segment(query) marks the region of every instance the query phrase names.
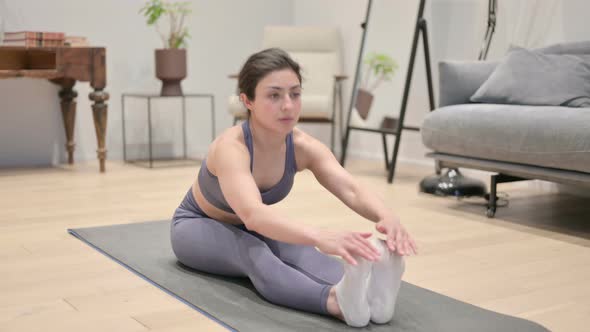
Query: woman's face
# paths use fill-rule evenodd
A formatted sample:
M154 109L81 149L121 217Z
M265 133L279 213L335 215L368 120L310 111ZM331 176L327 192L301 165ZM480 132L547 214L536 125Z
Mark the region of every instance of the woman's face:
M259 124L263 125L265 128L285 134L291 132L299 119L301 108L301 84L296 74L290 68L271 72L258 82L255 91L255 97L253 101L246 98L244 93L242 98L246 105L251 111L251 117Z

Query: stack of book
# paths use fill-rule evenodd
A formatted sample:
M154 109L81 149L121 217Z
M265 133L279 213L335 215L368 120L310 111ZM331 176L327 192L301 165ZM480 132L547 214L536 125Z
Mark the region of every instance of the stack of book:
M87 37L75 36L67 36L66 35L64 44L65 46L78 47L84 47L89 46L89 44L86 38Z
M64 46L65 38L65 34L62 32L47 32L25 31L19 31L17 32L5 32L2 44L6 46L14 46L37 47L51 47Z

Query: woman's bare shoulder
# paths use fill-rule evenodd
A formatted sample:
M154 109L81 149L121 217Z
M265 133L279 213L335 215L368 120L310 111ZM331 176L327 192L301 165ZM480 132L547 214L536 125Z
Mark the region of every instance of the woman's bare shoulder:
M235 154L236 162L242 159L246 156L249 156L247 148L243 137L243 133L240 124L229 128L225 130L219 135L216 138L209 147L207 154L207 164L210 171L216 174L215 170L218 157L221 152Z
M312 159L314 151L316 151L318 146L322 146L321 142L312 136L306 133L302 130L298 128L293 128L293 140L294 144L298 170L299 171L303 170L308 168L310 160Z
M210 150L218 145L231 144L234 142L244 142L241 126L237 125L226 129L223 132L217 136L210 146Z
M313 137L297 127L293 128L293 140L294 144L302 145L309 144L311 139L313 139Z

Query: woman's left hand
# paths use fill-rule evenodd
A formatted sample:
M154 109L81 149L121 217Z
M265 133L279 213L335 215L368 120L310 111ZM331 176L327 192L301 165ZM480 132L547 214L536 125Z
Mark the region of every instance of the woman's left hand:
M398 254L403 256L417 254L417 246L412 238L401 224L398 219L393 217L393 218L384 219L376 223L376 229L381 233L386 235L386 242L388 247L392 252L397 251Z

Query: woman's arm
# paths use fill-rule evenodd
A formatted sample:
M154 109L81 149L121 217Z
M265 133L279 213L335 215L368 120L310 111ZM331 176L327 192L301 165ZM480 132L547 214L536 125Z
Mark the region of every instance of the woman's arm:
M273 208L264 204L259 191L249 168L249 156L247 150L237 142L227 142L222 148L217 148L214 156L217 176L224 196L228 203L244 223L247 229L251 230L273 239L289 243L317 246L322 252L341 256L351 264L356 264L353 255L359 255L371 260L375 260L378 252L366 239L371 233L345 232L331 232L318 229L291 221Z
M401 254L416 253L416 244L401 224L398 218L391 209L386 206L382 199L357 181L338 162L330 150L320 142L308 135L304 135L300 141L302 146L304 167L309 169L323 186L337 197L346 205L360 215L376 223L376 227L378 231L387 235L388 245L392 251L396 250Z

